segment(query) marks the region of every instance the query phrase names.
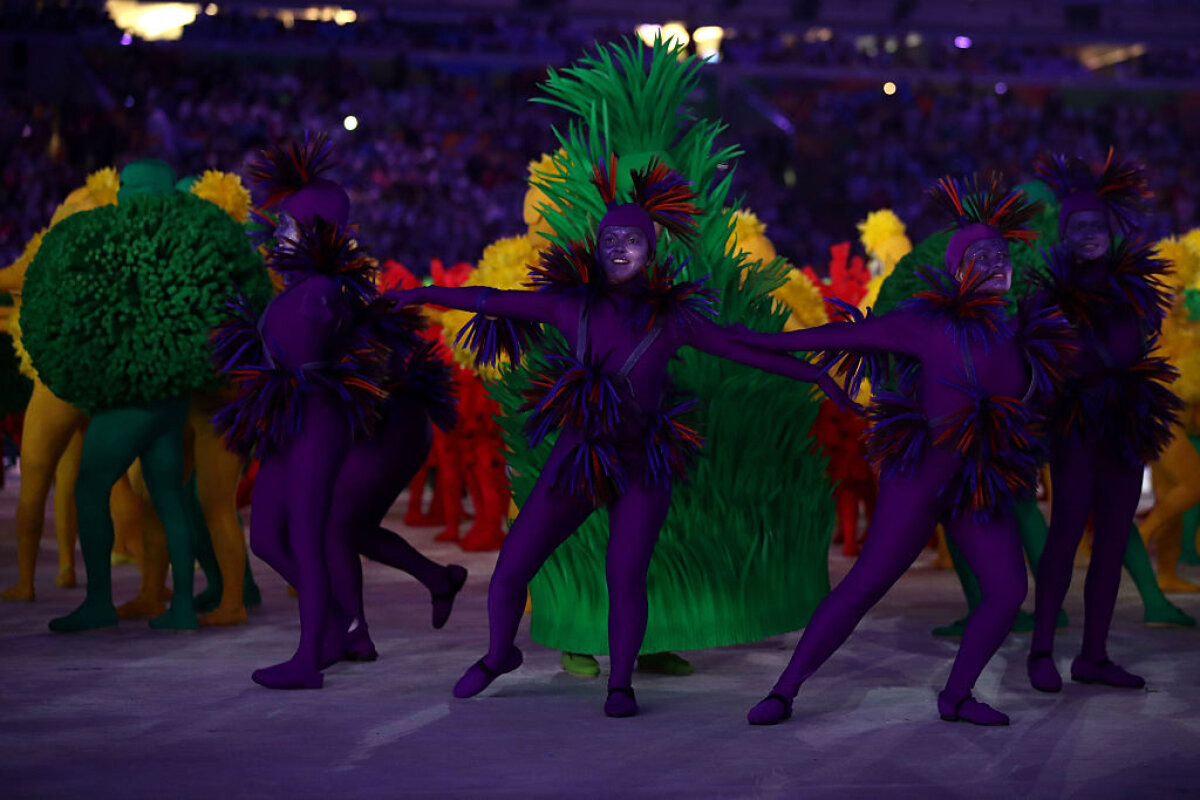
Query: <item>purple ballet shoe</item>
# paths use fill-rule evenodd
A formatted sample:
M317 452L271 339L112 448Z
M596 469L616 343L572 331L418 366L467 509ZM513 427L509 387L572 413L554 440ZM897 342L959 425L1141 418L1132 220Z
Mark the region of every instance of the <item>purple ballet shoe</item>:
M604 707L605 716L615 718L633 717L638 713L638 706L634 692L631 687L616 687L608 689L608 695Z
M1136 689L1145 687L1144 679L1123 669L1107 658L1099 662L1093 662L1086 659L1081 655L1076 657L1072 663L1071 670L1071 679L1076 682L1087 684L1099 684L1119 688L1127 688Z
M485 662L486 656L480 659L471 666L456 684L453 690L453 695L457 698L469 698L484 690L500 675L510 672L518 668L523 662L523 654L518 648L514 646L503 664L498 668L493 669Z
M986 704L976 700L969 694L956 701L949 699L944 691L939 693L937 703L940 716L942 720L953 722L967 722L971 724L983 726L1008 726L1010 722L1009 717Z
M450 565L445 568L450 587L448 591L431 595L432 605L432 628L441 629L446 623L451 613L455 599L457 595L465 583L468 572L464 567L457 565Z
M298 664L294 659L273 666L256 670L252 674L252 680L262 686L272 689L294 690L299 689L320 689L323 685L323 676L321 672Z
M750 725L774 725L788 719L792 716L793 699L772 691L768 696L753 707L747 714L747 719Z
M1052 654L1047 651L1031 652L1027 659L1027 673L1032 687L1039 691L1047 693L1056 693L1061 691L1063 683L1054 662Z
M379 655L365 626L361 625L348 633L341 656L342 660L354 662L372 662L378 660Z

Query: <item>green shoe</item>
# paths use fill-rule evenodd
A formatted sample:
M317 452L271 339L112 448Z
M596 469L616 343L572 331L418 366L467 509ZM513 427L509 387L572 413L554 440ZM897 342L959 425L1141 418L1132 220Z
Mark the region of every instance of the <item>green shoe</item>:
M600 669L597 661L593 655L574 653L563 651L561 655L560 662L562 669L570 674L582 677L597 677L600 673Z
M1143 623L1149 627L1196 627L1196 620L1168 601L1161 605L1157 605L1153 608L1146 606Z
M649 673L676 676L685 676L694 673L694 666L682 657L670 652L662 652L637 656L637 667L639 671Z
M1020 633L1033 631L1034 626L1034 618L1032 614L1023 610L1020 610L1011 630Z
M953 622L933 629L932 635L936 637L951 638L958 638L962 636L968 619L964 617Z

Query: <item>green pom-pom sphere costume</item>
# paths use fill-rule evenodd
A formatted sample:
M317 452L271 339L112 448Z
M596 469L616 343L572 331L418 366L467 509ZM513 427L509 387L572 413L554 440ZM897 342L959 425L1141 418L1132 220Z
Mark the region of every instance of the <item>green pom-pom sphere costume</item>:
M153 627L192 628L198 626L191 596L195 552L184 498L182 432L187 417L190 391L216 385L208 354L208 330L228 316L226 299L238 290L261 308L271 296L270 280L241 227L214 203L174 190L174 171L162 161L141 161L124 169L118 204L75 214L48 233L26 276L22 318L25 345L43 382L58 396L88 411L92 417L85 440L75 497L79 515L80 541L88 576L87 597L79 609L50 623L52 631L69 632L116 624L108 559L114 537L108 499L112 484L140 457L147 485L168 537L174 584L173 602L167 614L150 622Z

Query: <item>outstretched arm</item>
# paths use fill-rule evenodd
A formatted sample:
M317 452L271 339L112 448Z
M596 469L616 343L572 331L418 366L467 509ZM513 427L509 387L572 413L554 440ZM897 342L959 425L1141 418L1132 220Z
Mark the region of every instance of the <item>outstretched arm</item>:
M398 306L429 304L484 314L488 316L526 322L557 325L559 311L563 304L561 298L548 293L519 290L497 290L486 287L453 287L425 286L388 293Z
M754 348L740 342L733 330L703 319L690 327L688 335L684 343L704 352L741 363L771 373L810 383L816 383L842 409L861 410L848 397L836 380L814 365L802 359L789 355Z
M821 326L789 332L769 334L752 331L738 331L733 333L741 344L769 351L805 351L840 350L864 354L875 353L893 353L917 356L923 336L919 319L910 313L893 312L877 317L869 317L859 322L832 322Z

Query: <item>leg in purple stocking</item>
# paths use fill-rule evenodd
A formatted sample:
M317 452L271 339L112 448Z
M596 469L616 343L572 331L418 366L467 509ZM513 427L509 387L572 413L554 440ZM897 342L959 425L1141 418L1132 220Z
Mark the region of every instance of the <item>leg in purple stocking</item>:
M647 573L656 542L670 504L671 486L664 482L647 488L639 481L629 488L623 496L610 507L610 533L606 563L607 585L609 596L609 640L610 662L609 695L605 705L605 713L611 717L634 717L638 709L631 685L633 668L645 634L648 614Z
M964 721L980 725L1008 725L1007 716L972 698L971 691L982 670L1008 635L1027 591L1027 580L1023 553L1015 520L1011 515L999 521L981 522L968 515L947 522L947 533L965 557L980 586L981 599L967 621L961 644L945 688L939 695L938 706L942 718L949 721Z
M1093 467L1097 480L1093 548L1084 590L1085 618L1081 652L1072 665L1071 672L1073 680L1086 683L1096 683L1123 688L1142 688L1145 683L1141 677L1127 672L1109 660L1106 645L1121 577L1121 569L1133 518L1140 495L1143 467L1139 465L1128 465L1105 453Z
M1034 629L1027 664L1028 675L1032 686L1039 691L1056 692L1061 690L1062 682L1053 660L1053 647L1058 615L1070 585L1075 554L1092 510L1094 492L1093 473L1096 456L1092 448L1083 445L1062 446L1053 453L1050 464L1053 495L1049 533L1036 573Z
M253 489L251 503L250 543L252 552L283 577L292 586L296 585L296 566L289 549L286 517L285 492L286 483L285 460L278 454L270 454L261 460Z
M917 557L932 534L937 517L936 494L954 468L953 459L938 451L932 451L914 476L892 477L881 481L876 509L860 556L845 577L818 606L803 633L791 660L769 695L749 712L748 721L754 725L775 724L790 716L792 701L803 681L813 674L844 642L870 608L875 605Z
M286 662L255 671L252 679L269 688L319 688L323 682L320 669L325 660L326 625L331 599L331 579L326 560L332 547L326 534L331 499L336 479L348 450L348 437L342 412L330 401L310 395L306 406L304 424L281 455L285 460L283 495L287 542L295 564L301 626L300 643L294 656ZM337 575L339 581L353 580L345 575Z
M591 504L552 487L557 464L562 461L553 453L518 515L501 549L489 588L488 599L489 633L489 649L486 655L469 668L454 688L454 695L461 698L473 696L483 690L500 674L516 669L522 662L521 652L513 644L525 608L528 585L547 558L594 510ZM564 440L560 438L558 447L562 448Z
M446 567L427 559L398 535L382 527L381 523L394 502L424 462L432 437L427 415L420 408L394 409L376 436L353 447L339 475L331 518L331 530L338 536L349 536L355 552L370 559L410 574L423 584L433 598L433 626L440 629L448 618L455 596L465 580L467 570L457 565ZM365 655L371 651L361 596L361 569L359 565L357 583L339 595L339 604L359 623L347 645Z

